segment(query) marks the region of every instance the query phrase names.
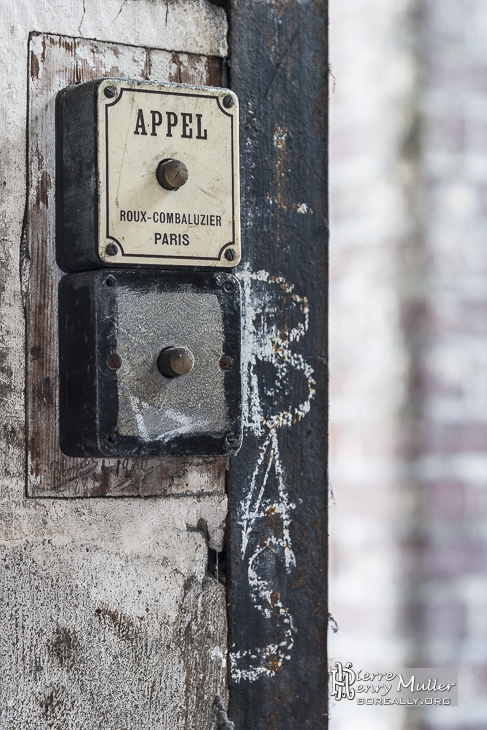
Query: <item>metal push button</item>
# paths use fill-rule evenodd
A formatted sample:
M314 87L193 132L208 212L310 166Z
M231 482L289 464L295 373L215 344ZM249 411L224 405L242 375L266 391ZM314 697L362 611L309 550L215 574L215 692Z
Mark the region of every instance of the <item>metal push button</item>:
M159 183L162 187L168 190L176 190L182 187L188 181L188 170L185 164L178 160L169 158L161 161L157 167L156 176Z
M191 351L185 347L169 347L162 350L157 361L158 368L162 375L169 378L179 377L190 373L194 366L194 357Z

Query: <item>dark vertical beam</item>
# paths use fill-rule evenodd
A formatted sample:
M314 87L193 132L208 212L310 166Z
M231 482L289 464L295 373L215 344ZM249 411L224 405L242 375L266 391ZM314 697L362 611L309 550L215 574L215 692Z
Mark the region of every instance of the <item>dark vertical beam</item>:
M326 594L327 481L326 477L327 381L326 319L327 309L327 5L326 0L232 0L230 4L230 86L240 97L243 252L243 263L238 270L246 291L244 328L247 423L242 451L232 461L230 474L229 605L231 671L231 716L237 730L316 730L327 727Z

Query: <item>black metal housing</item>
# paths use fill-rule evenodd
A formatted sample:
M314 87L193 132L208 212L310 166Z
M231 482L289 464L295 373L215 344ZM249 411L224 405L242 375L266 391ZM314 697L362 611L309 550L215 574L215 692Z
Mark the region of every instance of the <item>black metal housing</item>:
M56 99L56 253L58 266L64 271L83 271L107 266L98 255L98 204L97 181L97 90L103 78L76 86L70 86L59 92Z
M100 161L98 157L97 141L99 133L97 115L98 87L108 79L103 78L68 87L58 92L56 99L55 125L56 135L56 258L59 268L66 273L106 268L128 269L162 268L168 265L163 257L159 262L140 263L103 260L99 255L99 193L98 185ZM209 267L201 260L196 259L184 265L170 265L170 269L196 271L221 268L228 270L219 260ZM234 249L225 249L233 253L225 254L225 262L235 260ZM162 176L157 173L159 184L169 190L177 190L163 182ZM106 251L117 250L115 243L111 242L106 244ZM123 81L113 77L113 81Z
M60 420L61 448L66 455L83 457L94 456L116 457L120 456L225 455L237 452L241 442L241 387L240 358L241 318L240 285L236 278L226 273L132 270L100 271L64 276L59 285ZM119 427L121 384L117 355L111 364L109 358L116 353L121 332L141 322L134 310L134 319L118 316L120 290L125 288L136 301L151 292L161 304L153 314L160 317L165 295L192 296L204 306L209 294L216 297L221 315L223 340L215 343L215 357L212 366L218 370L217 381L223 384L224 400L219 428L203 432L195 420L194 428L167 438L145 438L140 434L120 434ZM143 362L147 370L140 375L156 390L164 385L164 376L159 373L156 362L161 348L154 347L154 324L150 317L132 334L148 357ZM199 378L203 385L198 395L201 411L205 411L205 399L209 400L212 377L201 370ZM232 358L234 365L226 373L219 363L222 342L224 353ZM195 338L194 324L189 320L187 326ZM146 322L150 338L144 331ZM183 381L188 375L174 380Z

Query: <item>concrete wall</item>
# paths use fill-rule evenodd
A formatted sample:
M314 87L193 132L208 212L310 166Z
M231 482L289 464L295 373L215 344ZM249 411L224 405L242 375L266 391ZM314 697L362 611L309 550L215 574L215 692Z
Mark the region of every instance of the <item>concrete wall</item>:
M214 728L213 700L218 692L226 697L226 628L224 587L207 571L208 545L217 550L221 547L226 508L223 482L215 485L211 495L183 496L170 498L71 500L25 499L24 376L24 320L19 271L22 228L26 196L27 42L31 30L222 57L227 53L225 12L203 0L123 1L67 0L52 3L4 2L0 50L3 89L0 103L1 209L0 282L1 304L0 331L0 501L0 532L2 604L0 615L0 728L7 730L52 728L177 729Z

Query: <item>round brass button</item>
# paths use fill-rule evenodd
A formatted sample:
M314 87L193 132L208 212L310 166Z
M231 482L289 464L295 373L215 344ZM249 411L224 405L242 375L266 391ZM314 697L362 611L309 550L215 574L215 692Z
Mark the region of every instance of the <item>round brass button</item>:
M175 159L170 158L161 161L158 166L156 172L156 176L158 181L161 186L168 190L176 190L183 186L188 181L188 169L184 163Z
M193 368L194 364L194 357L191 351L185 347L169 347L162 350L158 357L157 364L159 370L164 377L173 378L189 374Z

